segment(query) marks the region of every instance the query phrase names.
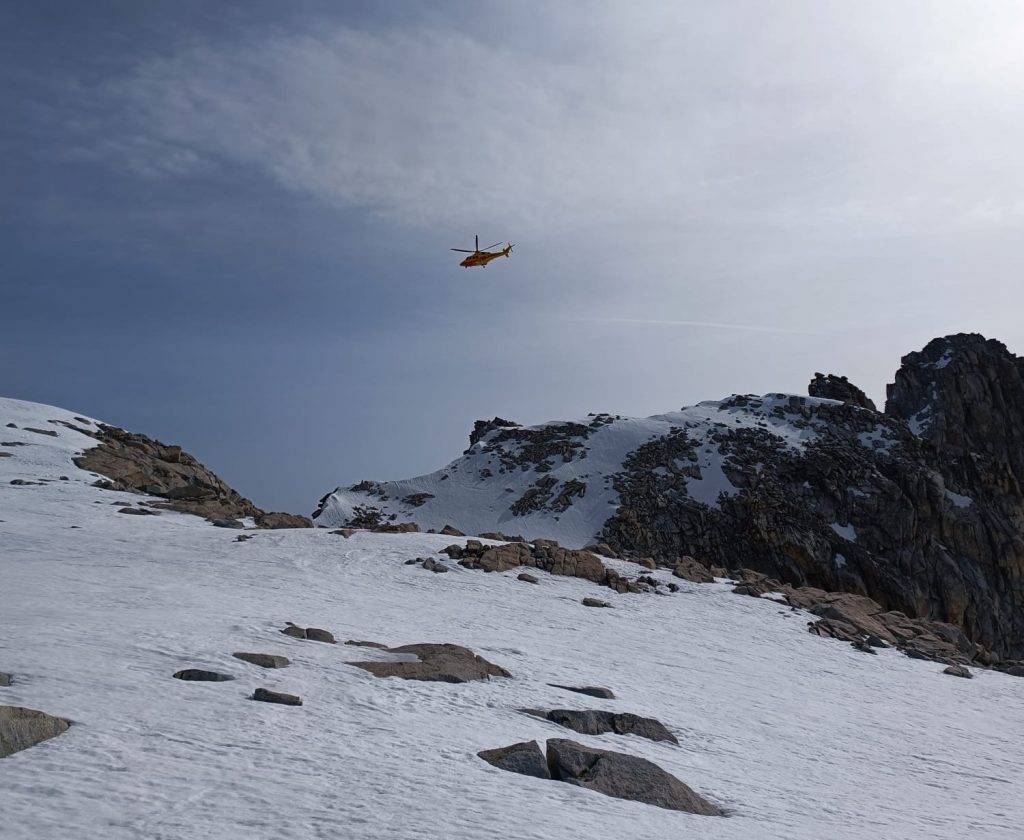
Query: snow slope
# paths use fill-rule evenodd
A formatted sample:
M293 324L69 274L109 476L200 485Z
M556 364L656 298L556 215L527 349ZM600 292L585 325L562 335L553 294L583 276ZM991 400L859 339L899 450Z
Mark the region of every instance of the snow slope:
M472 445L465 455L436 472L403 481L366 482L355 488L338 488L323 499L317 525L335 527L347 524L368 506L381 512L384 518L415 522L424 530L439 530L447 523L469 534L497 531L532 538L549 537L573 548L592 542L620 503L610 477L623 470L627 458L645 443L684 428L696 451L695 474L687 480L687 492L692 499L715 508L721 494L732 495L737 492L721 469L724 458L719 437L722 430L760 430L775 436L779 446L800 450L818 435L814 422L795 422L780 410L790 407L791 395L777 394L705 402L673 412L645 418L593 415L579 421L557 421L503 435L505 429L494 430ZM578 447L569 461L558 455L548 458L541 476L557 481L556 491L572 481L586 486L582 496L573 497L565 510L544 509L521 514L511 507L536 485L539 473L530 459L521 457L526 446L516 437L572 425L583 432L563 436ZM797 397L805 406L836 405L836 401L810 397ZM418 493L429 496L421 503L411 503Z
M671 597L618 594L577 579L541 576L540 586L455 567L447 574L432 574L404 560L433 553L453 540L429 534L357 534L348 540L321 529L254 532L248 543L189 515L128 516L115 511L143 497L97 490L69 458L92 440L49 421L73 416L47 407L0 399L0 442L28 442L0 460L0 670L14 674L15 684L0 690L0 703L41 709L76 722L66 734L0 761L0 834L4 840L82 838L453 838L707 838L711 840L867 838L1018 838L1024 819L1024 746L1016 736L1024 719L1024 680L986 671L967 681L942 675L938 666L885 650L872 657L805 632L806 617L766 599L732 596L727 585L689 585ZM481 749L547 737L565 737L650 758L732 813L725 819L690 816L498 770L474 756ZM338 636L397 644L426 641L462 643L512 672L513 679L459 685L381 680L344 663L384 653L294 640L277 632L286 620L328 628ZM627 736L584 737L516 711L524 707L603 708L656 716L678 735L680 747ZM285 654L293 665L280 671L262 671L230 657L238 649ZM170 677L184 667L208 667L235 675L233 683L185 683ZM300 709L249 701L257 685L300 694L306 702ZM607 685L619 699L605 702L549 688L546 682ZM578 601L587 594L605 598L615 609L586 609ZM9 423L59 431L55 438L4 426ZM16 486L10 480L52 478L49 484Z

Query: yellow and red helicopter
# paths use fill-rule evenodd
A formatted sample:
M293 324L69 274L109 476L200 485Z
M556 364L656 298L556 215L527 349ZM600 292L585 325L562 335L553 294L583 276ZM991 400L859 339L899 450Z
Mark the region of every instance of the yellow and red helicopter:
M476 266L485 267L490 262L495 259L503 256L507 258L510 254L513 248L513 243L507 243L505 248L495 251L488 250L497 246L502 242L496 243L481 250L479 247L479 237L475 236L475 247L473 250L452 248L452 251L467 253L471 255L462 260L459 266L467 268Z

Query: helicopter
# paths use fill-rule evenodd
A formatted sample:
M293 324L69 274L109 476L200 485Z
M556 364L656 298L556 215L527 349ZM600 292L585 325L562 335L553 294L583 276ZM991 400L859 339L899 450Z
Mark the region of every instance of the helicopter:
M479 247L479 238L477 234L475 237L475 247L473 250L452 248L453 251L471 254L461 261L460 266L466 268L478 266L485 267L491 261L501 256L508 257L513 249L513 243L508 243L505 248L493 252L488 250L502 244L499 242L482 250Z

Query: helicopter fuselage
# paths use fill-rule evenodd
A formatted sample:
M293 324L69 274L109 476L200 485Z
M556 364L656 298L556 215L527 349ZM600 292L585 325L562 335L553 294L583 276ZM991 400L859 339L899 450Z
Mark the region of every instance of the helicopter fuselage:
M461 267L485 267L489 262L502 256L508 257L511 250L511 246L507 246L506 248L496 252L480 251L474 252L463 260L460 264Z

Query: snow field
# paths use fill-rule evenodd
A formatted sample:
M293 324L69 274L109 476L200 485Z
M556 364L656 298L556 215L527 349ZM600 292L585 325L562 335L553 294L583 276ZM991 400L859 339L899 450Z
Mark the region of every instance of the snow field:
M943 676L940 666L885 651L873 657L806 633L807 616L770 601L732 595L727 584L691 585L673 596L621 595L581 580L539 575L540 586L454 566L449 574L433 574L403 561L434 554L454 538L423 534L357 534L348 539L322 531L258 531L247 543L192 516L129 517L109 502L137 503L139 496L96 490L68 458L90 439L60 427L57 439L39 436L0 461L0 669L15 675L15 685L0 691L0 703L36 708L76 722L66 734L0 761L0 835L6 840L80 838L489 838L776 838L1018 838L1022 821L1024 680L979 670L974 681ZM475 757L480 749L560 736L649 758L732 813L726 820L686 815L498 770ZM459 685L378 679L344 662L388 655L368 649L295 640L277 632L288 620L390 645L430 641L463 644L512 672L514 678ZM628 736L582 736L517 711L524 707L604 708L657 717L679 737L679 747ZM279 652L293 661L287 669L266 671L232 658L232 651ZM232 683L186 683L170 677L184 667L205 667L233 674ZM247 698L257 686L300 694L301 709L257 703ZM549 688L546 683L607 685L618 699L604 701ZM51 473L71 481L19 488L8 481ZM587 609L578 602L588 594L610 601L614 609ZM41 427L56 410L35 406L45 417L16 423ZM6 421L10 401L0 401L0 429Z

